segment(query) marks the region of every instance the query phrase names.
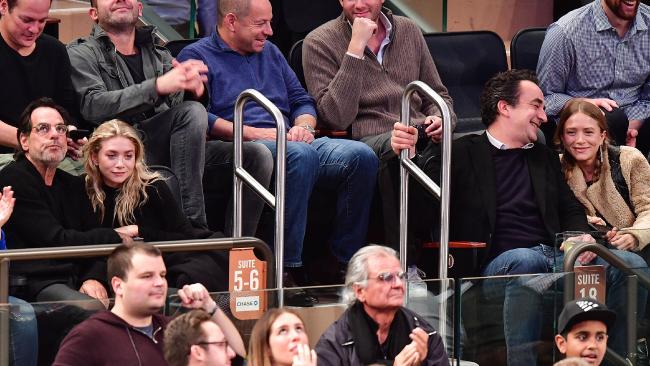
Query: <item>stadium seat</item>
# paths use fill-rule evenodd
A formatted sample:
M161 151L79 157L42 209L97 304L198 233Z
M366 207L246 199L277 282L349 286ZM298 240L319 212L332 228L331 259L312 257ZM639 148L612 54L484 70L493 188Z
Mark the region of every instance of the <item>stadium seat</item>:
M290 66L295 73L302 86L306 89L306 86L302 62L302 50L303 40L301 39L294 44L291 48L288 55L288 62Z
M166 43L165 46L170 52L173 57L177 57L178 55L184 47L189 45L193 43L198 40L199 40L199 38L195 38L193 39L187 39L173 40Z
M520 30L513 38L510 45L510 56L512 69L527 69L536 71L540 51L545 35L546 27L538 27L536 28L528 28Z
M454 101L454 110L458 118L455 133L461 133L475 132L484 129L480 116L480 94L486 81L497 73L508 70L505 48L502 40L496 33L489 31L467 31L463 32L431 33L424 35L427 44L443 83L447 88Z

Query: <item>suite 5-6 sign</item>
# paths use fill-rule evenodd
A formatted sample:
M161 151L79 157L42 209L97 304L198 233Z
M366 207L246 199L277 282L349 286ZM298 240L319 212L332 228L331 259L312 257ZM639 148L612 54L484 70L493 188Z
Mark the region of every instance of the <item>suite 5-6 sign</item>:
M233 314L237 319L243 320L260 318L265 311L267 306L266 290L266 262L261 260L256 257L252 248L231 249L229 261L229 290L231 294L230 307Z

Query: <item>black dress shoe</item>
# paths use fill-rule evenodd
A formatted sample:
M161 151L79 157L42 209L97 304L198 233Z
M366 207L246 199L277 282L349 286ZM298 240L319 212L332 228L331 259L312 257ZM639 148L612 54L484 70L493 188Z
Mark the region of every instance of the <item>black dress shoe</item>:
M318 303L318 299L305 290L300 288L295 289L284 290L284 299L287 306L307 307L311 307ZM307 286L306 276L303 267L286 267L283 276L283 287L286 288Z

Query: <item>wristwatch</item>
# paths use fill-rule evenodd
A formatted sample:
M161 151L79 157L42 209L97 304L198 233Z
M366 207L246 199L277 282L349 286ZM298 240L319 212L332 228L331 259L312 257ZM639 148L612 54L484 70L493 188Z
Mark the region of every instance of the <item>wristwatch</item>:
M315 131L316 132L314 128L308 125L301 125L298 127L301 127L305 129L313 135L315 135Z

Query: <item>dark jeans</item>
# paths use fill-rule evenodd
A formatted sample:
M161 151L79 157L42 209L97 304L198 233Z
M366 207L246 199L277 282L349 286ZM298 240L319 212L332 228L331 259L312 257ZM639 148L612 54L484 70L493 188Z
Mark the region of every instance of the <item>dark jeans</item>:
M71 288L68 284L58 283L49 286L40 291L36 296L37 303L43 303L34 305L38 319L39 352L38 365L51 365L52 362L62 340L72 328L86 319L95 312L105 309L102 303L95 299L87 295L80 293L77 289Z
M178 105L141 122L137 126L143 133L146 156L146 160L149 165L161 165L169 167L177 177L179 182L182 198L183 211L193 224L207 228L202 183L202 179L205 163L205 139L207 127L207 113L205 107L196 102L186 101Z
M204 180L204 189L206 197L206 203L211 204L216 203L211 197L227 198L227 207L223 221L219 226L223 226L223 230L226 236L231 236L233 224L232 220L233 206L233 143L215 140L206 142L206 158ZM274 162L271 152L264 145L253 142L243 142L243 168L262 185L268 189L270 185ZM245 184L242 199L242 236L255 236L264 205L264 201ZM207 207L208 216L221 216L224 212L223 208Z

